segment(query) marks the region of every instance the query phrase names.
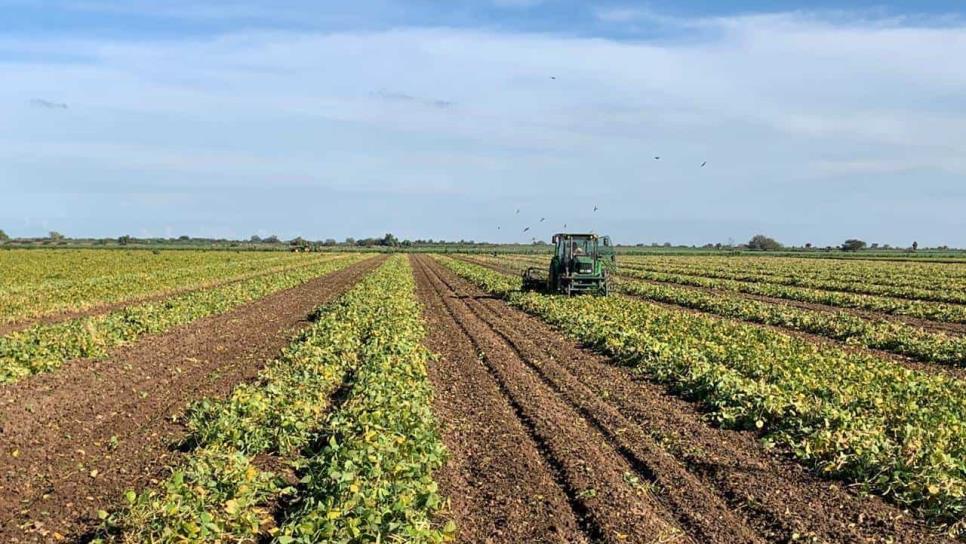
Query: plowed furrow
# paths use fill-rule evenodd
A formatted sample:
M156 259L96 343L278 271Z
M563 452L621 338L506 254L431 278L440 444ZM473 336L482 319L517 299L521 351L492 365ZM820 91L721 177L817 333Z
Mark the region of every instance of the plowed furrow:
M630 371L616 366L604 357L583 350L540 321L507 306L503 301L483 296L479 290L434 263L427 263L460 299L519 352L519 359L530 362L531 368L550 388L602 432L611 446L622 452L637 470L667 492L658 496L689 534L701 542L729 541L742 542L761 540L781 542L797 540L827 542L946 542L944 538L932 533L920 523L877 498L863 497L844 490L841 484L815 477L798 465L768 451L752 433L722 430L708 424L694 405L667 394L662 387L634 377ZM715 533L715 519L733 531Z
M161 474L179 455L173 447L185 431L177 419L189 401L226 394L237 384L255 377L259 369L285 346L315 307L345 291L383 260L371 259L240 307L232 312L202 319L185 326L122 347L104 361L77 361L54 372L31 377L0 391L0 420L3 426L4 455L0 457L0 539L4 542L49 541L55 533L71 538L95 525L97 509L111 509L128 489L139 489Z
M592 424L552 391L528 366L513 348L470 310L466 299L456 295L431 269L426 272L452 318L470 339L482 362L552 468L578 515L584 516L592 538L610 542L691 542L674 518L653 495L658 489L639 477L631 464L609 444L607 438Z
M418 292L429 328L426 347L440 356L429 368L429 375L434 387L434 410L441 424L441 431L450 456L448 463L436 476L451 505L449 514L457 521L460 542L506 544L521 542L565 543L588 543L587 534L595 532L578 518L575 506L556 480L552 468L541 454L536 443L482 363L470 336L459 326L423 267L414 266Z

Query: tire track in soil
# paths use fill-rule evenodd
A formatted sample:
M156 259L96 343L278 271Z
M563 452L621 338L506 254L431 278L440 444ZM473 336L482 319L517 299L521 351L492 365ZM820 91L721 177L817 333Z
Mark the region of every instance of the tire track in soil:
M39 325L49 325L80 318L101 315L131 306L160 301L182 295L210 289L216 289L256 278L309 266L317 263L305 263L281 266L220 280L212 280L199 285L193 285L175 288L160 292L146 294L115 302L97 304L82 310L62 310L0 324L0 337L17 332Z
M449 462L433 476L439 482L443 495L449 497L450 509L444 516L456 518L460 542L492 544L526 542L587 544L590 527L582 526L568 496L558 485L553 470L543 458L536 444L485 368L471 339L452 316L422 265L417 260L413 266L417 282L417 294L424 308L424 318L428 324L427 349L440 356L427 367L434 389L434 410L439 420L444 442L449 451Z
M510 344L550 388L602 427L616 429L617 437L608 439L639 460L634 464L665 492L659 496L689 533L699 542L732 542L812 540L823 542L952 542L878 497L862 497L845 490L841 484L818 478L799 465L765 449L753 433L723 430L709 425L695 405L665 393L664 387L634 376L631 371L614 365L609 359L583 349L553 330L550 326L489 296L435 263L427 263L444 283L499 335ZM718 519L723 523L750 528L755 536L716 534L712 532L714 516L723 506L731 516Z
M51 373L39 374L0 390L0 542L51 542L55 533L71 539L97 526L96 511L117 507L125 490L142 488L163 476L165 469L182 456L175 448L186 432L179 418L189 402L207 397L224 397L238 384L250 380L289 343L317 306L339 296L386 259L378 256L285 290L272 294L227 313L201 319L190 324L122 347L103 361L77 360Z
M509 405L549 467L559 487L566 495L572 511L589 539L594 542L696 542L685 535L675 518L655 496L654 487L643 481L634 480L635 469L593 424L546 386L512 346L470 310L470 298L459 296L440 277L433 264L421 257L416 259L421 284L429 283L437 300L442 299L447 319L463 333L464 346L477 353L488 375L503 397L503 405ZM472 542L487 542L490 535L462 536Z

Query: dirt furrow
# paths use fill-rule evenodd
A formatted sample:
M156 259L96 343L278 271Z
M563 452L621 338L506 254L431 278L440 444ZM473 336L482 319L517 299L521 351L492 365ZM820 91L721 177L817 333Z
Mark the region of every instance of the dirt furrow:
M249 380L288 343L316 306L341 294L384 260L376 257L287 290L275 293L224 314L203 319L120 348L104 361L75 361L52 373L40 374L0 390L0 421L3 450L0 454L0 538L4 542L48 541L56 534L74 538L96 524L96 511L114 506L126 490L144 487L178 457L175 447L185 432L178 420L188 402L206 397L226 395L236 384Z
M674 518L654 496L655 490L648 480L639 476L633 467L594 425L555 394L527 365L510 345L470 310L467 299L459 296L442 281L432 266L421 257L418 264L445 306L449 316L466 335L492 378L513 410L543 454L573 506L576 514L582 518L592 539L607 542L691 542Z
M492 544L526 542L557 543L588 543L585 531L565 493L557 484L552 469L547 463L482 363L474 345L449 312L440 294L422 267L417 265L415 269L418 295L423 305L429 331L427 347L440 357L429 366L429 375L434 387L434 411L441 423L441 431L450 456L448 464L435 475L443 493L451 502L447 516L457 520L460 542Z
M749 542L756 538L768 541L871 542L948 542L900 510L876 498L858 496L837 483L816 477L794 462L766 449L753 433L722 430L708 424L694 405L666 393L663 386L652 384L602 357L580 348L542 322L481 293L478 289L438 266L433 269L484 321L505 338L554 390L599 426L618 430L610 441L638 460L635 464L666 492L659 495L687 531L701 542L729 541L723 533L712 537L716 511L730 510L719 522L749 528L758 536L749 538L735 535L733 542Z

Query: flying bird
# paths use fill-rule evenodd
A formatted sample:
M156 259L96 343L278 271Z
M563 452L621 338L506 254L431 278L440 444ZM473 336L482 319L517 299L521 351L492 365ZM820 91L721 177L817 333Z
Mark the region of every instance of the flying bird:
M555 80L556 80L556 77L554 76L550 76L550 79Z
M545 220L544 216L543 218L542 216L540 219L540 222L544 222Z
M520 213L520 209L516 209L516 212L514 213L518 214Z
M705 161L701 163L700 167L702 167L702 168L706 166L707 162L708 161Z
M594 212L598 211L598 206L595 204L594 208Z
M564 224L563 227L565 229L567 229L567 224Z
M498 226L497 229L500 230L501 230L501 226Z
M523 232L526 232L530 230L530 227L526 227Z
M660 156L654 156L655 161L656 160L660 160Z

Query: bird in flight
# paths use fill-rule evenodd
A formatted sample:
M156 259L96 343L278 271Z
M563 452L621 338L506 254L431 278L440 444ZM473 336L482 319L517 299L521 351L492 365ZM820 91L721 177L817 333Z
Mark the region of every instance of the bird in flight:
M595 204L594 208L594 212L598 211L598 206Z
M523 232L526 232L530 230L530 227L526 227Z
M520 213L520 209L516 209L516 212L514 213L518 214Z
M563 227L565 229L567 229L567 224L564 224Z
M543 218L542 216L540 219L540 222L544 222L545 220L544 216Z
M705 161L701 163L700 167L702 167L702 168L706 166L707 162L708 161Z
M660 156L654 156L655 161L656 160L660 160Z
M550 76L550 79L555 80L556 80L556 77L554 76Z
M497 229L500 230L501 230L501 226L498 226Z

